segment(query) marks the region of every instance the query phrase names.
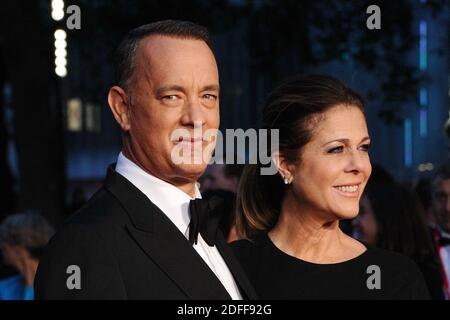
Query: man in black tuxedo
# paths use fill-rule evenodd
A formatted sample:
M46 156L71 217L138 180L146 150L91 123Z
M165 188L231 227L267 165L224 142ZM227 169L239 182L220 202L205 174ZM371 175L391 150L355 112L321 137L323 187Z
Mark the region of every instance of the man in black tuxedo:
M108 102L114 116L123 131L123 147L116 164L109 167L104 185L78 212L63 225L51 241L40 263L35 280L35 294L38 299L254 299L255 293L221 233L217 231L217 209L202 200L196 181L202 175L211 156L211 151L199 161L179 161L178 156L196 156L198 150L212 150L215 141L194 135L194 130L217 130L219 126L219 82L217 66L206 29L193 23L167 20L139 27L128 34L117 50L117 85L109 89Z

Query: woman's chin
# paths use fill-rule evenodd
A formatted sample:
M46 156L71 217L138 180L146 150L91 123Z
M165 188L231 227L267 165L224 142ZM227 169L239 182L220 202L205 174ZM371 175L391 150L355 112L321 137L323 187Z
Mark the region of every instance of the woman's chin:
M339 212L335 212L336 217L337 215L338 220L348 220L356 218L359 212L359 208L357 208L357 209L341 211L341 209Z

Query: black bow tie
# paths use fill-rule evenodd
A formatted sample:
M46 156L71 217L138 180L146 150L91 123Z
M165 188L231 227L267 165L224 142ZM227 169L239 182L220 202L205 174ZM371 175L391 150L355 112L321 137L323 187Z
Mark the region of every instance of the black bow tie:
M209 246L214 246L216 238L218 227L222 217L224 216L224 209L222 205L223 199L213 196L210 200L200 199L195 199L190 201L189 205L189 209L191 216L191 220L189 226L189 242L192 244L197 244L198 240L198 234L200 233Z

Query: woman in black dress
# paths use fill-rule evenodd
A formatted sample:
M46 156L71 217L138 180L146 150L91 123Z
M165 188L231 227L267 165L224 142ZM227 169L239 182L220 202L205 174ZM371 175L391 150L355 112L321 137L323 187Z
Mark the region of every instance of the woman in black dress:
M370 139L367 128L362 100L356 93L334 78L317 75L309 75L288 80L275 89L269 97L263 112L263 129L279 129L279 149L272 152L272 160L278 170L278 175L261 175L261 165L249 165L244 170L238 194L236 227L241 240L234 242L232 246L261 299L428 299L429 297L422 275L414 262L402 255L368 246L344 234L339 227L339 220L353 218L358 214L360 197L372 171L369 156Z

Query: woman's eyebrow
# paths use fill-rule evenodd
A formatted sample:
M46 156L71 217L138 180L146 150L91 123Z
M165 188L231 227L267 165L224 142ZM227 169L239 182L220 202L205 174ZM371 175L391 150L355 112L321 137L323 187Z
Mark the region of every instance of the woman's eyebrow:
M349 144L350 143L350 139L345 138L342 138L338 139L334 139L323 144L322 146L325 146L333 142L340 142L345 144ZM364 142L371 139L369 138L371 137L367 136L363 138L360 142L360 143Z

